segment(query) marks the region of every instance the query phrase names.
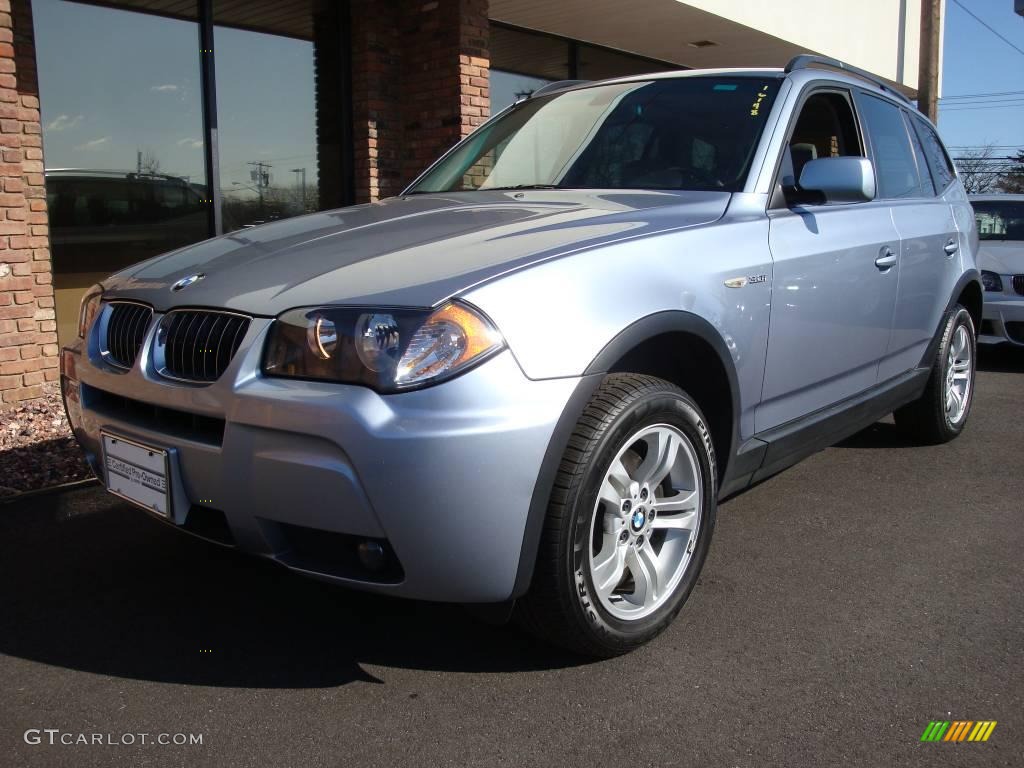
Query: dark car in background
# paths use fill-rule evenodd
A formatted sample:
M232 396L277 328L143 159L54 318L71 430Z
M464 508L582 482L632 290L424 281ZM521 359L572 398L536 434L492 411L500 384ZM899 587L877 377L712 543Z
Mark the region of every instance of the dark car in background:
M185 178L155 173L74 169L51 169L46 171L47 203L50 227L59 341L64 345L76 337L78 307L85 289L108 275L154 255L176 249L206 238L208 234L208 214L205 187L191 183Z

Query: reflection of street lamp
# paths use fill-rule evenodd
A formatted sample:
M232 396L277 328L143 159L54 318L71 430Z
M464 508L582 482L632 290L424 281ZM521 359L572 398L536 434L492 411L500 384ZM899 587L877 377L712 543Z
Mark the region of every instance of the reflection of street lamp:
M301 190L302 194L301 198L302 202L302 212L306 213L306 167L296 168L290 170L297 174L301 174Z

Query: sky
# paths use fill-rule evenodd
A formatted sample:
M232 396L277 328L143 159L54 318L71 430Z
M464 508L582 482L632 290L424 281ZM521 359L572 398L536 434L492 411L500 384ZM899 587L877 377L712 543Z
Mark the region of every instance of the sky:
M135 170L138 150L152 153L160 162L160 173L187 177L194 183L205 183L197 24L189 22L56 0L33 0L46 162L48 168L68 167L113 170ZM252 195L249 162L270 162L274 185L294 185L298 177L291 169L307 167L307 184L316 185L316 162L313 57L312 42L219 27L215 31L219 135L222 187L241 195Z
M1012 152L1012 148L1024 148L1024 53L1016 50L972 17L954 0L946 0L942 81L938 128L954 157L963 147L993 144ZM958 0L963 5L1018 48L1024 51L1024 17L1015 14L1013 0ZM954 97L976 94L1008 94L967 99Z

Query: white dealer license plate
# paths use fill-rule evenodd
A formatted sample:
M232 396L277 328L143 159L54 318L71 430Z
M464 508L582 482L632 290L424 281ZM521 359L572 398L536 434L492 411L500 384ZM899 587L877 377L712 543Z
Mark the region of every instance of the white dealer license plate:
M113 494L144 507L165 517L169 517L170 505L168 451L106 433L102 433L104 461L107 489Z

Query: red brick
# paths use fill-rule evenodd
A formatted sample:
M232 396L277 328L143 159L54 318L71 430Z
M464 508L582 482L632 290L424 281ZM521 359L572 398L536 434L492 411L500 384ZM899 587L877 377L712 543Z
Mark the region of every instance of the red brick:
M12 403L39 398L43 396L44 390L42 385L37 385L33 386L23 386L3 392L3 400L7 403Z
M36 358L31 360L20 360L0 363L0 376L15 374L22 374L39 370L42 366L42 361Z
M12 306L0 307L0 319L16 319L31 318L34 313L33 307L24 305L10 305Z
M21 386L23 382L21 373L14 375L0 375L0 390L9 390ZM5 399L6 397L6 391L5 393Z

